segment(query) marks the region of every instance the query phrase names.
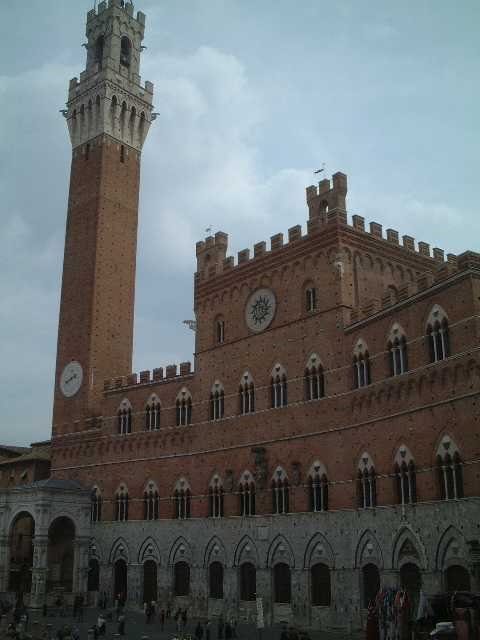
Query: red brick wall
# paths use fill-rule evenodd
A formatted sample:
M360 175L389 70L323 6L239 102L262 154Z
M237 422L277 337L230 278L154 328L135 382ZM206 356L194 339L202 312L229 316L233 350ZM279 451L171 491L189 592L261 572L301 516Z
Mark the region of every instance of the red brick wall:
M72 428L73 420L100 413L104 378L114 375L130 374L133 342L133 319L140 157L136 151L125 147L124 163L120 162L120 145L104 135L90 142L87 158L87 144L74 150L72 160L59 325L56 381L53 422L55 434ZM84 372L84 384L74 398L64 399L58 388L58 381L65 364L74 359L80 361Z

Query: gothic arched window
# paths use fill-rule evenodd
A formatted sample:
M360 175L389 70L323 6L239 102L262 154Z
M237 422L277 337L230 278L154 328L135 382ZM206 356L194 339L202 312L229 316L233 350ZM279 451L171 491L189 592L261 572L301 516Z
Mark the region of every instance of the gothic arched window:
M129 498L128 491L125 485L121 485L117 491L116 496L116 504L115 519L122 522L128 520L128 514Z
M241 516L250 516L255 515L255 483L252 474L246 470L242 475L239 486L239 510Z
M364 453L361 458L358 467L358 478L357 482L358 488L358 504L359 508L366 508L375 507L377 502L376 493L376 475L373 463L368 453Z
M271 375L271 408L278 408L288 405L287 384L287 377L285 369L278 363L273 369Z
M240 384L239 393L240 414L244 415L255 411L255 391L254 386L253 379L248 371L243 374Z
M176 425L178 426L187 425L191 424L192 418L192 400L190 392L184 387L177 396L176 403Z
M309 502L310 511L315 512L325 511L328 510L328 480L324 466L320 462L316 461L311 467L308 478Z
M210 398L210 420L221 420L224 416L224 390L223 386L220 382L216 381L213 386L211 391Z
M396 376L405 373L408 369L408 362L407 343L405 335L402 328L396 323L395 323L390 333L387 346L389 353L390 372L391 376Z
M97 486L92 490L91 497L91 522L100 522L102 518L102 499L100 491Z
M157 488L153 482L149 482L147 487L145 488L143 500L144 504L144 520L158 520L159 516L159 494Z
M121 40L120 63L122 66L129 67L131 63L131 52L132 46L130 41L127 36L122 36Z
M450 352L449 326L447 316L441 307L435 305L430 314L427 324L426 330L429 352L430 362L433 363L449 358Z
M324 397L325 393L324 374L323 367L319 358L316 354L312 354L307 363L304 380L305 384L305 398L307 401L314 400Z
M95 61L98 65L100 71L102 68L103 61L104 45L104 36L100 35L97 39L95 43Z
M371 383L370 363L368 350L363 342L359 339L354 351L353 363L354 385L355 388L359 388L367 386Z
M156 396L152 395L147 404L145 408L145 430L149 431L156 430L160 429L161 407L160 402Z
M416 481L416 472L414 460L408 448L402 445L399 450L395 458L394 472L395 476L396 498L398 504L409 504L417 502Z
M189 485L185 479L180 479L175 486L173 498L174 502L174 517L177 519L186 519L190 518L191 504L191 491Z
M212 479L210 483L208 495L209 497L209 517L218 518L223 517L224 513L224 492L221 480L217 474Z
M289 486L288 479L284 470L280 467L278 467L275 472L272 478L271 490L272 492L272 514L285 514L289 512Z
M129 401L125 399L121 403L117 414L118 428L118 433L124 435L131 433L132 429L132 410Z
M444 436L437 450L437 469L440 492L440 496L442 500L458 499L464 497L463 474L463 464L458 450L454 442L448 436Z

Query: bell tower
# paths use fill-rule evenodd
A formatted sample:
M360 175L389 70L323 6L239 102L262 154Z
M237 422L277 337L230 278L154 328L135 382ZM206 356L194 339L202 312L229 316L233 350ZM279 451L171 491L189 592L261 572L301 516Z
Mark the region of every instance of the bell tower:
M141 12L134 13L133 3L122 0L108 0L87 13L86 38L87 59L85 71L70 81L65 115L72 145L72 155L58 335L53 420L53 436L89 428L90 420L100 414L104 379L130 374L132 362L135 276L141 151L152 119L153 84L148 81L142 86L139 71L146 16Z

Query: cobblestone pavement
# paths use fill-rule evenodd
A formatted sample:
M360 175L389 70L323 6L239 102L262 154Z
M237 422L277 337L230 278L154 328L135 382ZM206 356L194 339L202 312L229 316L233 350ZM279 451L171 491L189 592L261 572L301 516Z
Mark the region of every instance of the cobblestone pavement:
M172 640L175 636L175 623L172 621L166 624L162 633L158 619L147 625L142 611L126 610L125 640L142 640L145 636L150 640ZM83 622L76 622L71 615L64 616L56 616L48 615L45 619L40 612L30 612L28 632L32 630L32 622L37 621L43 624L47 623L52 625L53 637L57 630L65 625L78 626L81 640L87 640L87 632L97 621L99 610L95 609L85 609ZM240 624L237 627L237 639L242 640L279 640L281 632L280 625L264 629L259 636L254 625ZM331 632L309 631L310 640L340 640L347 639L359 640L362 636L357 634L352 636L342 632ZM113 614L113 621L107 621L107 630L105 640L112 640L117 632L117 624ZM197 618L188 622L185 633L190 633L193 640ZM217 640L217 627L216 622L212 622L211 640Z

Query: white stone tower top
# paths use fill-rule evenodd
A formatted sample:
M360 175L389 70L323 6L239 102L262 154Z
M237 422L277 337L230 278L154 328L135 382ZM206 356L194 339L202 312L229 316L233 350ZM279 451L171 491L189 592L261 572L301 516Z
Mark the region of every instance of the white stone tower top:
M102 134L106 134L122 144L141 150L152 119L153 84L147 81L142 87L139 71L146 15L139 11L134 18L134 4L120 0L108 0L100 3L97 10L93 9L87 13L86 38L87 57L86 68L80 75L80 82L76 77L70 81L66 115L73 148L83 144Z

